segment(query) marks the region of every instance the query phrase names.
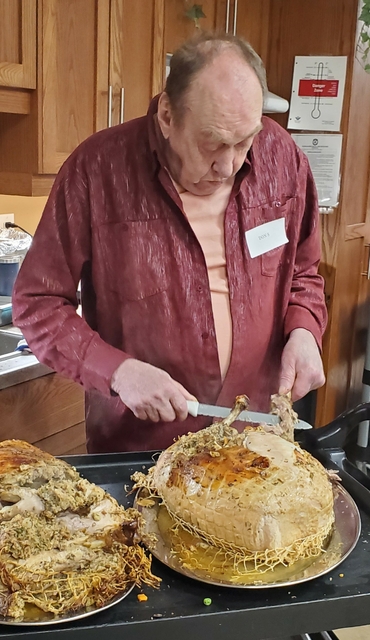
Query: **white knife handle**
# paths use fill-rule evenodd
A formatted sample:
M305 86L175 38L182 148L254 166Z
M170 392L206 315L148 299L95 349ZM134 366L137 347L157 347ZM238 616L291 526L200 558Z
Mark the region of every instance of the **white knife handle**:
M195 417L197 417L198 413L199 403L198 401L193 401L187 400L188 413L192 416Z

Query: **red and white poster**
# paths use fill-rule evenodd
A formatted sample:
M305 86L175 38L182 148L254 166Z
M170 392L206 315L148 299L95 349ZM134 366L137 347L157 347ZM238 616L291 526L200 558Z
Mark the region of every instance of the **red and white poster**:
M288 124L288 128L302 130L336 132L340 130L347 60L347 56L295 56L293 79Z

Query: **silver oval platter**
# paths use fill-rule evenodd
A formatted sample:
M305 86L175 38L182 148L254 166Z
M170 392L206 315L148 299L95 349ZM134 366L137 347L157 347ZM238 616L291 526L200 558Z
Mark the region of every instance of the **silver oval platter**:
M118 594L107 603L100 607L93 607L85 609L81 609L73 613L69 613L64 615L58 616L46 613L35 607L30 610L30 616L18 622L15 618L0 616L0 624L18 626L41 626L64 623L84 618L107 609L122 601L132 590L135 584L132 584L124 591Z
M356 504L348 492L339 484L334 486L334 506L335 520L333 530L323 552L319 556L302 560L288 567L280 565L263 572L250 566L244 575L233 570L232 563L226 563L223 554L203 542L183 530L179 533L179 528L172 529L174 522L164 506L157 499L145 496L145 490L141 489L137 493L134 506L141 512L145 520L146 533L154 534L156 542L147 543L147 547L156 558L172 569L186 576L200 581L218 586L255 589L261 588L293 585L316 578L329 572L342 563L354 548L360 536L361 526L360 515ZM181 552L185 548L189 549L185 555ZM179 545L179 535L181 540Z

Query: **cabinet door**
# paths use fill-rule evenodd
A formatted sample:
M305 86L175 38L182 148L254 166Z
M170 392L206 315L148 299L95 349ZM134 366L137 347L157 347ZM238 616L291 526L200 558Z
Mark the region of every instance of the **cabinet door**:
M39 173L55 174L68 156L84 139L103 126L102 119L101 98L107 99L108 74L107 61L108 31L109 25L109 0L39 0L38 29L40 48L40 85L38 89ZM102 96L101 87L105 87L106 95Z
M0 86L23 88L35 88L36 84L36 0L0 0Z
M108 107L108 123L113 125L143 115L147 112L149 102L153 94L153 78L154 22L158 7L158 2L145 0L111 0L110 25L109 72L110 97Z
M165 77L165 53L171 52L196 31L195 23L184 14L188 5L181 0L134 0L111 0L110 29L110 51L109 74L110 94L108 118L110 124L115 124L146 114L150 98L162 90ZM204 0L202 7L206 17L200 21L201 28L213 29L216 25L217 4L215 0Z
M230 2L229 17L228 21L229 25L229 32L234 33L245 39L250 43L266 64L267 60L268 46L269 24L270 8L271 0L260 0L256 4L255 0L236 0Z

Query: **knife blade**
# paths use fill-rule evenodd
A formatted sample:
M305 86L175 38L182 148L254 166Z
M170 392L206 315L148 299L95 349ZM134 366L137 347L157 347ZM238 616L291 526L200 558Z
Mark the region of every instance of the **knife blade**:
M195 417L199 415L221 418L225 418L230 414L231 410L230 408L212 405L203 404L196 401L187 401L188 411L189 414ZM275 425L280 423L280 418L276 415L268 413L263 413L246 410L240 413L237 419L238 420L254 423L263 423ZM298 420L294 427L297 429L311 429L312 425L302 420Z

